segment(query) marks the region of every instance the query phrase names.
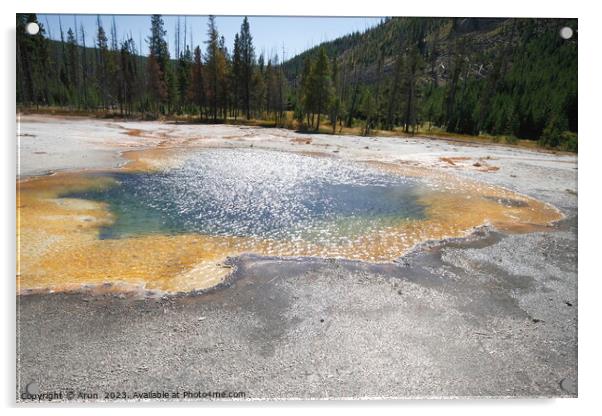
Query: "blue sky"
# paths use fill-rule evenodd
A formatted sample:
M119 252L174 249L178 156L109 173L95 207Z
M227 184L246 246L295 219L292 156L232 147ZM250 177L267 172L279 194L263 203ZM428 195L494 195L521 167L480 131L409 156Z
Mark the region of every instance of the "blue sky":
M267 55L272 55L275 51L281 58L283 44L287 59L303 51L324 41L331 40L357 30L362 31L378 24L381 18L367 17L273 17L264 16L259 17L250 16L249 21L257 55L263 51ZM59 18L65 33L71 27L83 25L86 33L86 43L89 47L96 36L96 15L39 14L38 19L50 32L52 38L60 39ZM148 48L145 40L150 30L150 15L115 15L115 19L119 41L131 34L137 45L142 41L144 54L148 54ZM203 51L206 38L208 16L179 16L182 32L185 21L188 28L187 41L190 45L190 36L196 46L200 44ZM225 36L227 46L231 51L235 33L239 32L243 17L239 16L217 16L216 21L220 34ZM171 55L175 57L175 35L178 16L163 15ZM105 30L109 36L113 15L100 15Z

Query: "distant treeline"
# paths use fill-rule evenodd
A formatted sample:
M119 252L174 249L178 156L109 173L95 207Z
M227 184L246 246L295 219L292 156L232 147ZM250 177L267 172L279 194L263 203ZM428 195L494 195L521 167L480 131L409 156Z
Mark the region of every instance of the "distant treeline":
M86 34L84 28L59 28L61 41L50 40L36 14L19 14L17 18L17 104L26 107L53 106L156 118L162 115L185 115L212 122L243 118L273 121L275 125L319 130L321 123L334 131L338 128L360 126L365 135L373 129L402 129L409 134L434 127L453 133L503 135L512 138L539 140L542 145L577 151L577 39L564 40L559 35L560 26L568 25L576 29L576 21L552 19L481 19L389 18L363 33L354 33L311 49L283 63L277 56L256 55L248 19L244 18L231 51L226 48L224 37L219 34L214 16L209 18L206 41L202 45L181 45L177 35L176 57L170 57L163 20L159 14L150 17L149 56L142 56L142 47L129 38L118 42L114 19L108 36L99 17L94 35ZM37 35L25 34L27 22L37 22L41 29Z

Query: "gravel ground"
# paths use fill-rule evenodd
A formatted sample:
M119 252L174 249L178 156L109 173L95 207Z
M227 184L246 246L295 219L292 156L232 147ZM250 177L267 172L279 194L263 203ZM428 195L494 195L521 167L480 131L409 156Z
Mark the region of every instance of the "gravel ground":
M244 392L246 398L380 398L484 396L537 397L577 396L577 158L499 146L477 146L427 139L402 139L298 135L287 131L218 126L169 126L169 133L182 138L235 146L251 142L260 147L299 150L290 138L312 138L307 150L333 148L341 158L409 161L510 188L553 204L567 216L550 232L508 235L483 227L468 238L422 244L395 264L377 265L339 260L265 258L244 256L230 260L237 270L227 284L201 295L140 298L122 295L66 294L56 293L18 296L17 399L25 392L64 392L63 400L75 391L75 400L103 400L107 393L135 400L135 393L154 392L192 392ZM24 170L23 174L36 174L55 169L79 167L77 159L62 153L51 163ZM116 123L94 121L106 130L103 137L128 138ZM41 137L45 131L35 123L73 123L31 118L22 123L21 135L36 127ZM22 152L47 151L53 142L49 137L21 149L23 162L29 158ZM485 159L500 170L487 173L473 168L474 160ZM109 146L111 156L98 162L98 168L120 164L119 154ZM145 129L152 135L157 123L127 123L128 128ZM136 136L126 145L131 149L149 144ZM441 157L468 157L455 165L441 161ZM106 152L107 143L89 145Z

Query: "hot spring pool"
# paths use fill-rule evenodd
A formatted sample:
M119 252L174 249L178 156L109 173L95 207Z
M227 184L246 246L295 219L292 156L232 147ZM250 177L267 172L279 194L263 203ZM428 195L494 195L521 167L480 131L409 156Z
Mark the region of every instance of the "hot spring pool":
M372 262L392 262L416 245L426 241L467 235L476 225L491 224L513 230L524 230L559 219L560 215L553 207L505 189L428 169L418 172L400 164L364 163L323 156L319 157L273 150L181 148L169 153L165 169L146 171L141 167L103 172L66 172L20 182L20 287L29 290L76 290L82 286L115 287L119 290L141 289L165 292L186 292L216 286L231 273L227 258L249 252L262 256L340 258ZM143 157L157 157L156 152Z
M182 234L195 233L207 235L235 236L277 240L317 242L324 246L334 246L351 242L359 236L407 221L425 219L425 207L418 199L424 184L417 179L386 173L364 165L327 158L318 158L282 152L247 149L214 149L194 152L185 156L178 168L155 172L111 173L116 185L91 191L64 194L63 197L86 199L107 203L115 218L113 223L100 229L99 239L115 239L156 234Z

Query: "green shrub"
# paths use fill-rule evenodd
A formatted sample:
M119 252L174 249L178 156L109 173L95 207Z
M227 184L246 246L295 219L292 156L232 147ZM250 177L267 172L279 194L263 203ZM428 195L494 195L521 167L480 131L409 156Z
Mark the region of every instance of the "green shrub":
M564 131L561 136L561 141L560 148L563 150L577 153L578 149L578 136L575 132Z
M546 147L559 149L572 152L577 152L578 145L577 144L577 133L568 131L568 124L566 118L553 117L544 129L539 140L539 145Z

